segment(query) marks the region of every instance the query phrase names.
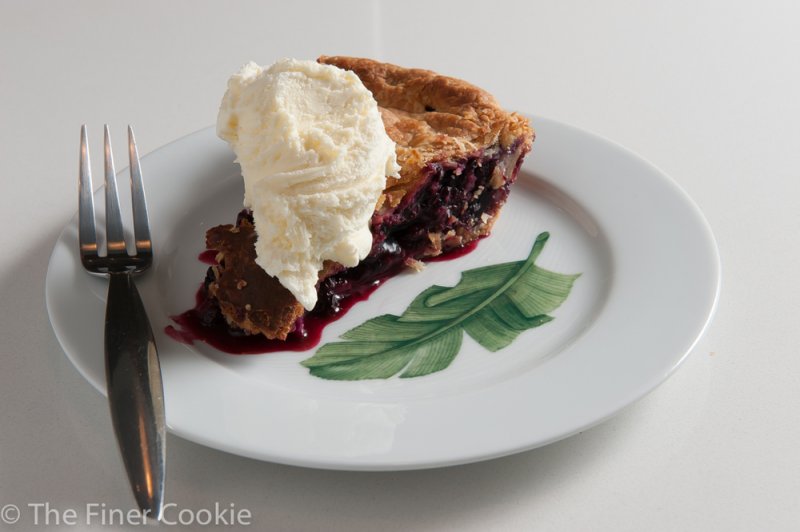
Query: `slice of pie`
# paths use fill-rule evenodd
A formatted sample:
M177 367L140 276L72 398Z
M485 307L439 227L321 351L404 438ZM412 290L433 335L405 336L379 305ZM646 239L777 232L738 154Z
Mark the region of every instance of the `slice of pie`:
M327 316L339 313L344 302L369 292L383 280L407 268L419 268L422 261L464 246L489 234L506 199L525 155L531 149L534 133L527 119L502 109L490 94L466 82L425 70L404 68L367 59L322 56L317 61L354 72L372 93L378 104L387 133L396 144L397 162L401 165L400 178L388 180L371 220L373 242L370 254L355 267L349 269L328 260L319 275L317 305L308 312L277 279L267 274L255 261L255 230L252 217L245 210L239 215L236 224L213 227L206 234L207 249L216 251L217 264L209 269L205 285L206 297L217 307L233 332L284 340L291 334L302 334L307 316Z

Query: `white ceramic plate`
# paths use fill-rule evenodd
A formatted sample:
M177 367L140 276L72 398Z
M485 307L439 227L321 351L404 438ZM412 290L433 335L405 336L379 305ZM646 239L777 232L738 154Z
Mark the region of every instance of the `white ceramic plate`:
M669 177L626 149L594 135L548 119L533 118L538 137L492 235L470 254L451 261L430 264L422 273L398 275L324 331L321 345L371 317L386 313L401 314L414 297L432 284L453 286L465 269L525 258L537 234L548 230L552 236L536 264L561 273L582 273L565 303L553 313L555 321L525 332L509 347L491 354L467 336L455 361L444 371L420 378L341 382L316 379L300 364L311 352L241 356L225 355L203 344L189 346L175 342L163 333L170 317L189 308L207 267L198 261L207 227L232 222L241 206L242 184L232 154L209 127L146 155L142 162L153 227L156 263L138 284L154 329L162 363L168 427L175 434L212 447L258 459L312 467L357 470L401 470L451 465L496 457L534 448L576 433L610 417L657 386L675 370L703 332L715 307L719 283L719 259L712 233L697 207ZM104 393L103 328L106 282L85 274L78 261L77 223L74 219L61 234L50 260L46 286L47 304L53 328L69 359L94 387Z

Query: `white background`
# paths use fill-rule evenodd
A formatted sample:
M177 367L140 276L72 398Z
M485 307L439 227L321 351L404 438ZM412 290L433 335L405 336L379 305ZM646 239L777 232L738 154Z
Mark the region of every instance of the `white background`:
M465 78L491 91L507 107L564 121L609 137L641 154L672 176L702 208L717 237L723 264L722 294L715 320L682 368L655 392L603 425L545 448L485 463L428 471L378 474L318 471L258 462L212 450L169 436L167 498L182 508L213 508L214 501L252 510L254 529L350 531L393 530L800 531L800 327L797 316L800 215L800 5L795 2L733 2L704 0L680 2L300 2L63 2L3 1L0 7L0 243L4 259L0 265L0 505L49 501L56 508L82 508L93 502L129 509L133 503L111 429L106 402L69 364L49 327L44 300L44 273L56 236L76 210L78 127L85 122L97 142L104 121L115 129L117 153L123 154L124 125L134 124L142 154L214 122L227 77L248 59L267 64L284 55L310 59L322 54L362 55ZM33 527L26 513L15 531Z

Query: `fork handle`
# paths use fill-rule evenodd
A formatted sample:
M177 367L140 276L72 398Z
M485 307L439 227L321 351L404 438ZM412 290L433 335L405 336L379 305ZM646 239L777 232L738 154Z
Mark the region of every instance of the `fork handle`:
M138 506L149 517L158 520L162 517L165 471L165 418L162 381L159 360L152 330L131 273L125 272L113 272L110 277L105 323L105 344L106 378L112 421L121 453Z

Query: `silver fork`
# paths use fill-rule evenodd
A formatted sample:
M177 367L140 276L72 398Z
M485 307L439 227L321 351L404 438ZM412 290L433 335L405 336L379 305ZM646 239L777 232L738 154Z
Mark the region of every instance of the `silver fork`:
M91 273L109 276L109 285L105 321L105 357L107 389L112 421L121 453L138 506L149 517L160 521L163 511L165 468L165 420L161 371L152 329L133 279L134 275L144 271L152 264L153 256L146 205L138 154L132 129L128 126L130 169L135 246L135 254L128 253L124 237L108 125L104 128L105 153L106 255L99 255L95 228L92 184L86 128L83 124L81 131L80 164L79 227L80 256L84 268Z

